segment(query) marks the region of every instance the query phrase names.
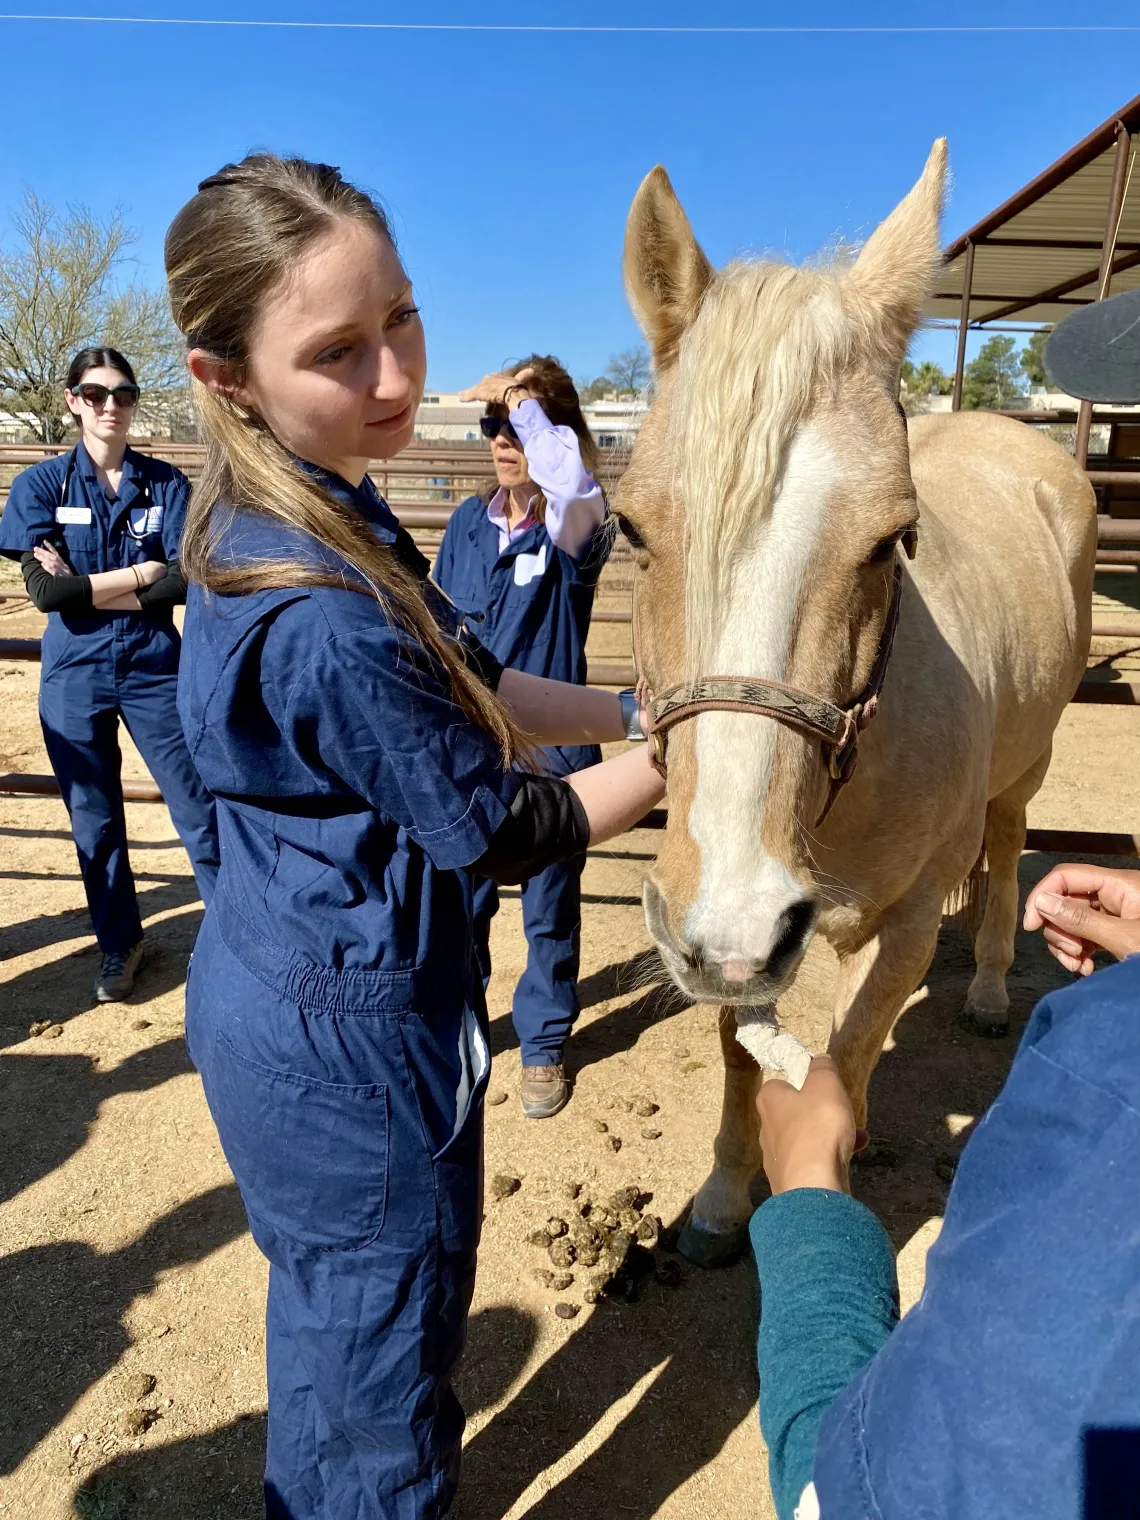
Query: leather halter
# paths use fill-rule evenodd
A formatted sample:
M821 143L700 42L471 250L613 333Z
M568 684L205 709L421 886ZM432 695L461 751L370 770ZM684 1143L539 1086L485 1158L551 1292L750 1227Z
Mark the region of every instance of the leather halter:
M664 779L667 775L667 737L671 727L709 711L739 712L770 718L819 742L827 760L830 788L828 798L816 826L823 822L841 790L855 772L858 756L858 735L874 717L887 672L899 620L903 577L902 565L896 554L888 611L868 681L854 701L844 709L825 699L781 682L752 677L710 676L671 687L655 697L650 693L644 677L638 648L636 608L633 625L639 694L646 705L651 762ZM913 558L918 536L913 528L902 539L908 556Z

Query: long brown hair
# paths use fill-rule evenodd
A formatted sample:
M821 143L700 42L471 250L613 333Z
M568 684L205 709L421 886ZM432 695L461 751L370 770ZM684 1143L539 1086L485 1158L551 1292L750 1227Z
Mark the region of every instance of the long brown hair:
M539 403L548 420L556 426L568 426L578 439L583 466L592 474L596 473L599 462L599 450L582 411L579 395L569 374L556 358L550 355L532 355L504 366L503 373L514 375L528 369L532 371L525 383ZM540 522L545 520L546 498L540 490L532 500L532 510ZM509 408L501 405L488 404L485 415L506 416ZM498 489L497 484L491 484L486 498L488 502Z
M376 537L361 516L343 506L302 468L258 416L192 379L193 397L206 447L205 471L192 493L179 561L186 574L213 592L235 595L292 586L328 585L368 593L434 657L462 710L497 740L506 764L527 753L527 744L505 708L468 667L459 644L443 635L426 605L418 581ZM341 220L361 222L394 243L387 218L378 204L329 165L254 153L208 177L174 219L165 242L165 261L173 318L189 344L225 365L235 385L242 383L249 361L249 344L265 295L276 288L305 252ZM299 529L330 549L356 571L359 579L318 570L298 556L235 564L216 555L221 525L217 508L245 508Z

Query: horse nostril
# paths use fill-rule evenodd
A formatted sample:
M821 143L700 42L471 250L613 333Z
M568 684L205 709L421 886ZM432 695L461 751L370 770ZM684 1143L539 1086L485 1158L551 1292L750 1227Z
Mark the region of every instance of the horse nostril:
M768 960L768 973L778 980L802 952L814 926L817 915L817 905L809 899L802 899L786 909L779 920L777 937Z

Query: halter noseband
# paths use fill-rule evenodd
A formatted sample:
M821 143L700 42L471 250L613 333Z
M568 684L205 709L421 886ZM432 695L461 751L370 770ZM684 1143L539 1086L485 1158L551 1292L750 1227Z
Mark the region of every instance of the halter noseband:
M670 687L655 698L648 692L637 647L635 653L639 685L647 710L651 762L664 779L667 775L667 736L671 728L706 711L742 712L770 718L819 742L826 755L830 784L829 796L816 826L825 819L841 789L855 772L858 756L858 736L875 715L888 667L900 615L903 575L901 562L896 556L889 607L869 679L853 703L846 708L782 682L750 677L711 676ZM902 538L908 557L914 558L918 532L912 527ZM635 646L637 641L636 608L633 621Z

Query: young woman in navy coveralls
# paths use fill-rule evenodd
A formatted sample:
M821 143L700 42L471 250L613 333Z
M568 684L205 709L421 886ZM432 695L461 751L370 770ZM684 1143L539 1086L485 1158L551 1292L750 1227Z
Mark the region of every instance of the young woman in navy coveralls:
M631 825L663 794L642 745L568 781L521 772L526 733L545 743L599 742L619 738L626 727L617 697L505 670L480 647L456 640L453 612L426 580L427 565L365 475L370 457L391 457L411 440L426 369L422 327L382 212L330 167L256 154L206 180L172 225L165 250L173 312L185 337L209 459L191 506L182 557L191 582L179 703L191 751L218 804L223 847L220 880L196 946L187 993L187 1039L259 1245L269 1259L267 1514L292 1520L409 1520L445 1515L455 1492L463 1418L449 1381L462 1344L481 1216L481 1110L489 1065L482 986L472 947L472 872L515 882Z
M603 492L591 473L598 458L571 379L559 363L548 356L533 355L499 374L489 375L463 396L488 403L481 427L490 441L498 484L492 495L470 497L458 507L446 528L432 574L482 644L506 667L577 684L586 682L586 644L596 584L610 549ZM563 1109L570 1093L563 1065L564 1046L580 1009L578 990L583 856L547 867L522 884L522 915L528 946L527 965L514 993L512 1016L521 1046L523 1111L528 1117L545 1118ZM495 882L481 880L475 894L475 942L485 985L490 976L489 931L500 900ZM545 757L551 775L565 776L601 761L597 745L546 748Z
M15 477L0 524L0 552L20 560L30 598L49 618L42 645L39 711L48 755L70 817L86 895L102 958L94 989L99 1001L117 1001L130 995L143 952L141 922L129 860L120 770L118 723L121 716L160 790L192 862L199 893L209 903L219 866L215 808L189 757L177 712L176 693L180 643L172 608L186 599L177 559L189 492L187 477L161 459L144 457L126 445L140 390L129 362L115 349L87 348L73 358L64 395L70 412L83 434L70 453L37 463Z

